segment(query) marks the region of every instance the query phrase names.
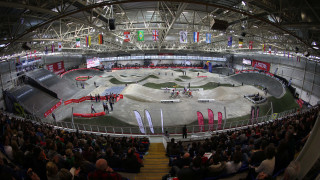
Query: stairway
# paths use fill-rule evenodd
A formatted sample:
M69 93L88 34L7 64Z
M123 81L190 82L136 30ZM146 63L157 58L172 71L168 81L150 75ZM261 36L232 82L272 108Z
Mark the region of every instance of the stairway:
M165 149L162 143L151 143L149 149L148 154L144 156L144 167L142 167L140 173L135 175L135 179L138 180L161 180L163 176L169 172L170 168L168 165L169 160L167 156L166 158L166 154Z

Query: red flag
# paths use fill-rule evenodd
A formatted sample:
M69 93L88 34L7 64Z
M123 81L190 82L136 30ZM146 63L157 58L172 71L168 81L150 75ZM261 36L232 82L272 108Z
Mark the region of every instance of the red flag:
M204 120L203 116L201 112L197 111L197 115L198 119L199 130L200 132L204 132Z
M214 115L212 110L210 109L208 109L208 118L209 130L212 131L213 129L214 119Z
M130 42L130 32L124 32L124 42Z
M220 112L218 112L218 129L222 129L221 125L222 123L222 113Z
M249 49L253 49L253 41L249 41Z

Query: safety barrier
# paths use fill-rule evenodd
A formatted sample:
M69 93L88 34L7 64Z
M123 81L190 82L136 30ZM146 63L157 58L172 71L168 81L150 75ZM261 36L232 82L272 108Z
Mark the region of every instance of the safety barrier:
M216 100L212 99L198 99L198 102L214 102Z
M85 96L79 99L72 99L64 101L64 105L67 105L71 103L80 103L84 101L90 101L95 100L95 97L94 96L90 97L92 96ZM121 99L123 99L123 95L121 94L120 93L117 97L117 94L112 95L114 96L115 99L116 97L116 102L117 102ZM100 100L106 100L106 97L104 96L100 96Z
M62 104L62 100L59 101L59 102L47 111L44 113L44 117L47 117L49 115Z
M73 113L73 116L78 117L84 117L88 118L93 117L104 116L105 114L105 112L100 112L96 113Z

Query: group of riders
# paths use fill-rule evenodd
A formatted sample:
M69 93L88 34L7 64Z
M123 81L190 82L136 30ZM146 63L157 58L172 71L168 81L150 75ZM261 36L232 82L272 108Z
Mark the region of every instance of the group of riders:
M177 98L181 97L180 95L180 91L179 91L174 88L175 89L172 89L171 93L170 98ZM192 92L190 89L184 88L183 92L181 93L187 96L188 97L193 97ZM170 91L171 90L167 88L166 87L165 92L168 92L169 94Z

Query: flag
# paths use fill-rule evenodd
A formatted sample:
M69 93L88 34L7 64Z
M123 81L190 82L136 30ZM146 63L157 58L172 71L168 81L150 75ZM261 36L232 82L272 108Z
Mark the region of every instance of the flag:
M34 58L36 58L36 50L34 50Z
M199 42L199 32L194 32L193 35L193 41L195 42Z
M209 130L211 131L215 129L213 129L214 119L214 115L212 110L210 109L208 109L208 118Z
M277 54L277 48L275 48L274 51L275 54Z
M19 56L17 57L16 58L16 63L18 63L19 65L20 61L20 56Z
M206 33L206 43L209 43L207 44L211 43L211 34L210 33Z
M124 42L130 42L130 32L124 32Z
M51 46L52 53L55 52L55 46L53 42Z
M60 41L58 44L58 51L61 51L62 49L62 43Z
M141 133L145 133L143 122L140 114L138 111L134 111L135 116L137 120L139 127Z
M297 62L300 62L301 61L300 56L297 56Z
M218 128L219 130L223 128L221 126L222 122L222 113L220 112L218 112Z
M180 31L179 36L180 34L180 43L187 43L188 42L187 37L188 34L187 31Z
M204 120L203 116L201 112L197 111L197 115L198 119L199 130L200 132L204 132L205 131L204 126Z
M145 112L148 122L150 130L154 135L154 131L152 122L150 114L148 110L145 110Z
M265 53L265 44L264 45L263 43L262 48Z
M228 46L232 46L232 36L231 36L229 37L228 38Z
M288 51L288 58L289 60L290 53Z
M80 38L76 38L76 47L80 47Z
M271 54L271 46L269 46L269 54Z
M241 38L239 38L239 48L242 48L243 46L243 39Z
M138 41L144 41L144 31L140 30L139 32L138 30Z
M86 45L87 47L91 46L91 36L86 36Z
M256 111L256 123L258 123L259 111L259 106L257 106Z
M48 54L48 47L46 45L45 50L45 54Z
M100 34L98 36L98 44L103 44L103 36L104 35Z
M253 49L253 41L249 41L249 49Z
M164 124L163 121L163 116L162 109L160 109L161 115L161 121L162 133L164 133L163 124Z
M158 41L159 39L159 38L158 35L159 37L158 30L152 30L152 33L153 41Z

